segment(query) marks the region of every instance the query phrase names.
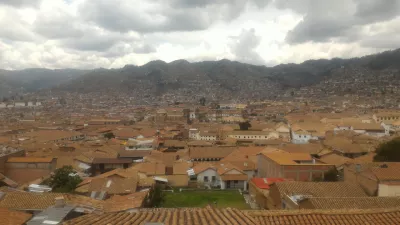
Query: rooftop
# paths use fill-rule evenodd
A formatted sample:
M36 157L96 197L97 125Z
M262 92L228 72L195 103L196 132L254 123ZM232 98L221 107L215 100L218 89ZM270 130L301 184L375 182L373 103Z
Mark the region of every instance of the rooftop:
M9 163L51 163L53 159L52 157L11 157L6 161Z

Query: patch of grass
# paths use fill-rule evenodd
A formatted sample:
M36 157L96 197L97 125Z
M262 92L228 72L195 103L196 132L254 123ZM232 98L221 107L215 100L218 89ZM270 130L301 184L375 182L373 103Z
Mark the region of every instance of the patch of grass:
M182 192L177 192L171 193L169 192L165 193L165 200L162 206L166 208L197 207L204 207L209 204L214 205L214 202L217 202L217 208L224 208L228 207L240 209L249 209L249 206L245 202L243 196L237 191L184 191Z

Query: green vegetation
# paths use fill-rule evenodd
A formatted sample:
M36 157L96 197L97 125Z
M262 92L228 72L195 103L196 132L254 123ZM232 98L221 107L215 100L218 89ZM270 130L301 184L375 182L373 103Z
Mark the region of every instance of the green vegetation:
M61 168L60 168L55 171L54 175L51 176L49 180L44 183L46 183L53 188L53 192L57 192L66 193L73 192L78 184L82 182L82 180L76 173L71 166L65 166Z
M240 130L247 130L252 127L251 126L251 125L249 121L244 121L246 122L240 122L239 124Z
M111 139L115 138L115 135L111 132L107 133L105 133L104 136L104 138Z
M380 144L376 150L376 154L374 158L374 161L379 162L400 162L400 138L396 138L392 140L381 144Z
M149 208L154 208L162 206L165 200L165 193L163 192L163 188L161 185L157 184L156 184L154 185L153 185L149 192L149 193L144 201L144 207Z
M164 205L162 203L162 207L170 208L183 207L204 207L210 204L213 205L216 203L217 208L224 208L228 207L242 209L249 209L249 206L245 202L244 197L237 191L191 191L177 192L172 193L166 193Z

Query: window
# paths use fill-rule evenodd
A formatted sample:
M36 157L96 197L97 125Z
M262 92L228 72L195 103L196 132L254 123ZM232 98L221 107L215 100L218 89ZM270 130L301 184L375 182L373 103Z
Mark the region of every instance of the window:
M238 180L234 180L234 184L238 184Z
M208 176L204 176L204 182L209 182Z
M212 176L212 182L215 182L216 180L216 176Z

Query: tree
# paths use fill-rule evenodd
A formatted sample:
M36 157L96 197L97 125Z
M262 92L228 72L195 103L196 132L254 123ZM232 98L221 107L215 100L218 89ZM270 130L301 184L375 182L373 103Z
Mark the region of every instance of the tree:
M400 138L395 138L390 141L383 143L378 146L376 150L376 154L374 157L374 161L379 162L400 162Z
M200 98L199 103L200 101L200 105L205 106L206 102L206 101L205 97L201 97L203 98Z
M144 201L144 207L149 208L154 208L162 206L162 205L165 200L165 195L163 191L163 186L157 183L153 185L150 190Z
M49 184L53 189L53 192L66 192L66 193L74 191L78 184L82 182L82 179L77 174L72 167L73 166L64 166L64 167L57 169L54 174L50 177Z
M294 96L295 92L294 94L294 91L292 91L290 92L291 96Z
M251 126L251 125L249 121L244 121L246 122L240 122L239 124L240 130L248 130Z
M111 132L106 133L104 134L104 138L110 139L115 138L115 135Z

